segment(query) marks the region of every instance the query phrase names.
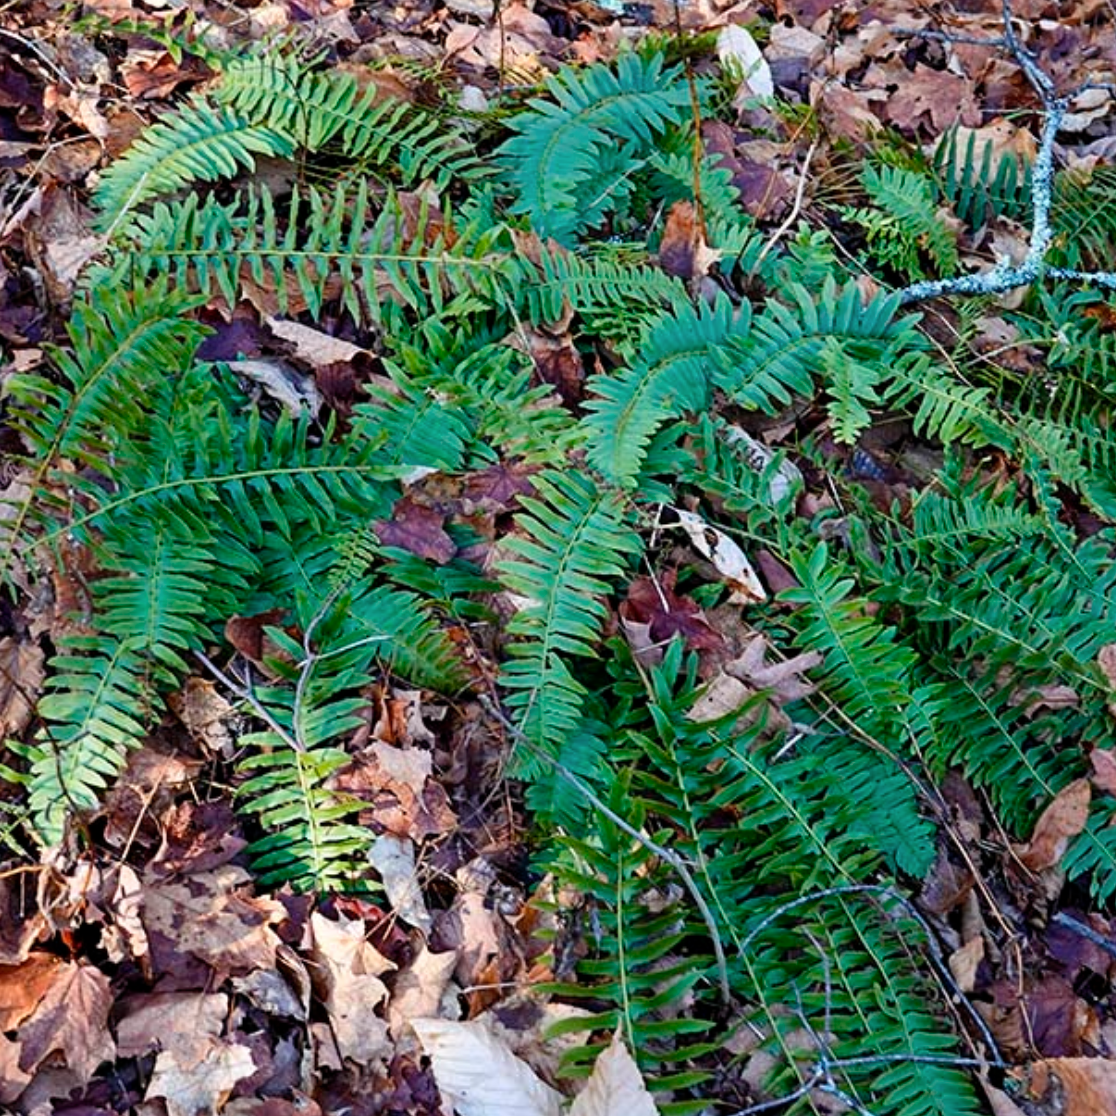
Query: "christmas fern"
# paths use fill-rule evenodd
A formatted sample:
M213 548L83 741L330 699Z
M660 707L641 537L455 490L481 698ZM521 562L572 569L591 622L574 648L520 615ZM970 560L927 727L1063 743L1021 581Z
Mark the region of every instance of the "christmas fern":
M614 491L595 482L589 475L570 470L540 473L533 481L538 495L521 499L525 510L517 519L518 533L506 542L513 555L500 564L504 583L525 601L509 625L510 634L520 638L509 647L511 657L504 669L503 681L509 692L508 704L516 711L522 731L530 743L552 755L562 739L578 728L585 690L572 671L568 657L590 655L606 614L601 598L639 547L638 539L628 523L624 502ZM523 756L524 771L541 773L546 767L535 754Z
M569 247L579 232L600 222L630 190L629 175L651 156L656 138L671 128L677 128L689 119L690 93L678 67L665 68L661 54L646 59L632 52L620 56L615 68L596 65L579 72L568 68L548 79L545 90L550 99L536 98L529 102L530 111L515 116L510 123L515 134L499 149L499 162L516 197L512 212L525 214L539 235Z

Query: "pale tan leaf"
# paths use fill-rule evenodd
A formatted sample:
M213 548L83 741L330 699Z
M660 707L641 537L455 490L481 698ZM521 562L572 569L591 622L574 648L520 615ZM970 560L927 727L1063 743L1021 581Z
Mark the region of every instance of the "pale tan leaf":
M1113 751L1096 748L1089 755L1093 771L1091 780L1097 789L1116 796L1116 755Z
M18 640L12 637L0 638L0 732L5 736L19 735L29 724L32 712L45 680L44 653L38 643Z
M399 1040L414 1019L444 1015L442 1007L457 960L456 951L434 952L424 945L408 967L401 971L395 981L392 995L387 1007L387 1016L392 1035Z
M695 722L702 723L718 720L740 709L755 692L738 679L721 672L712 680L687 713L687 718Z
M185 1046L188 1057L198 1039L220 1037L228 1012L228 996L222 993L170 992L133 996L122 1004L123 1015L117 1026L118 1055L123 1058L140 1057L154 1050L172 1050Z
M207 1036L193 1036L188 1040L158 1055L145 1099L159 1097L165 1099L168 1116L195 1116L218 1111L239 1081L254 1074L258 1070L248 1047Z
M736 603L758 602L766 599L766 592L753 569L740 548L727 534L709 525L697 514L678 508L672 508L681 528L686 532L695 548L714 565L717 571L733 591L730 600Z
M167 701L172 711L185 726L194 742L198 744L207 755L231 758L235 749L235 741L229 724L236 715L235 707L220 694L212 681L194 676L186 680L181 689L169 695Z
M984 939L980 935L967 942L952 953L948 960L950 970L962 992L971 993L974 989L977 969L985 954Z
M608 1048L600 1055L584 1088L575 1099L568 1116L659 1116L657 1108L630 1053L617 1033Z
M1084 829L1088 816L1091 794L1090 785L1088 779L1077 779L1063 789L1043 812L1036 825L1030 842L1017 850L1019 858L1024 865L1033 871L1041 871L1054 866L1060 861L1068 846L1070 840Z
M294 355L316 368L337 362L348 363L368 350L338 338L317 329L294 322L268 316L266 321L273 334L294 346Z
M432 919L427 909L418 881L414 845L411 839L384 832L374 840L369 851L369 860L379 875L393 912L406 923L428 933L432 927Z
M316 912L310 916L313 941L311 956L316 963L315 981L327 1011L340 1056L359 1065L369 1065L391 1053L386 1024L375 1012L387 996L387 988L379 976L396 967L364 939L364 923L359 920L331 920Z
M771 69L751 34L744 26L730 25L722 28L717 41L717 54L723 65L732 76L747 83L748 91L753 97L773 98L776 93Z
M487 1028L476 1022L455 1022L437 1019L412 1020L412 1025L432 1063L434 1077L444 1100L456 1110L458 1116L560 1116L562 1096L537 1077L527 1065L513 1054L504 1042L495 1038Z

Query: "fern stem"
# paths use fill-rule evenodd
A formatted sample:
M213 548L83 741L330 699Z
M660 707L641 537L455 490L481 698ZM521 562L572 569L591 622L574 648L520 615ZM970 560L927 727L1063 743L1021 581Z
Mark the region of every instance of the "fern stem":
M699 910L709 932L717 964L719 986L722 1002L727 1006L731 1004L731 987L729 981L727 959L714 914L689 868L680 857L642 833L609 807L579 778L560 762L536 745L510 720L495 701L483 694L479 699L483 707L500 722L519 744L550 766L558 776L570 785L597 810L617 827L667 864L677 873Z

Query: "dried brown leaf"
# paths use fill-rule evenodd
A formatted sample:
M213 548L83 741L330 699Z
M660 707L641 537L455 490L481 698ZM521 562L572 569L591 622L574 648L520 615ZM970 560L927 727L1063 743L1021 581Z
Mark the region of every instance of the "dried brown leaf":
M513 1054L506 1044L479 1022L454 1022L436 1019L413 1020L412 1025L432 1063L435 1078L442 1096L460 1116L491 1116L496 1112L514 1113L518 1116L560 1116L562 1096L540 1080L527 1065Z
M316 911L310 918L312 937L311 957L315 963L315 984L328 1013L332 1032L341 1058L362 1066L368 1066L389 1056L391 1049L386 1024L376 1011L387 998L387 988L380 976L396 967L366 940L363 920L342 918L334 922Z
M86 1085L101 1064L115 1057L115 1045L108 1029L108 1017L113 998L108 977L99 970L85 963L66 962L56 972L54 980L31 1017L20 1029L19 1040L22 1046L19 1065L24 1071L31 1071L52 1055L58 1056L81 1084Z
M1077 779L1064 788L1046 808L1037 822L1030 842L1016 850L1021 862L1032 871L1042 871L1058 864L1067 849L1070 840L1084 829L1088 816L1091 794L1090 785L1088 779Z
M157 1056L146 1098L164 1098L169 1116L191 1116L219 1111L237 1083L255 1074L257 1067L249 1047L234 1042L200 1035L192 1035L173 1048L162 1052Z

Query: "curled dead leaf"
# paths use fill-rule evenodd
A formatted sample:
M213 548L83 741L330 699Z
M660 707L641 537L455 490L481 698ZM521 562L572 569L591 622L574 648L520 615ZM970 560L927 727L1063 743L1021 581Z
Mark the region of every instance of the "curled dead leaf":
M1070 840L1084 829L1088 816L1091 797L1090 781L1082 778L1074 781L1061 791L1042 813L1036 825L1030 842L1016 849L1020 862L1033 871L1042 871L1058 864L1068 847Z

